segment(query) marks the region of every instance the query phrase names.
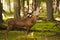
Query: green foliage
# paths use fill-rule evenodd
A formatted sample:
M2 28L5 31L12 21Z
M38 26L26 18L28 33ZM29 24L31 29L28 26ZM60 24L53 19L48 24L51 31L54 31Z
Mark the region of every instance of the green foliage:
M55 25L54 22L45 22L45 21L40 21L41 22L37 21L37 23L33 26L36 27L36 29L40 30L40 29L48 29ZM39 28L39 29L38 28Z

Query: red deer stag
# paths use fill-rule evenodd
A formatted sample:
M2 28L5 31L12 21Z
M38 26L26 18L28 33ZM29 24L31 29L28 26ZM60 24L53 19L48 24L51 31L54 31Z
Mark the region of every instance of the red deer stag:
M9 30L13 29L17 30L15 29L19 30L18 29L20 30L20 28L22 28L27 29L27 33L31 27L36 23L37 17L39 15L39 11L40 11L38 7L37 10L32 13L31 16L32 17L27 17L24 19L23 20L19 19L11 18L7 20L8 27L7 28L7 34ZM6 36L7 36L7 35L6 34Z

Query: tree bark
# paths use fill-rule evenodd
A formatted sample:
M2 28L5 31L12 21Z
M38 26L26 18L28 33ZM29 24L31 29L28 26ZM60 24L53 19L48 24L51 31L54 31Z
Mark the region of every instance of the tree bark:
M0 23L2 23L3 22L2 15L3 6L2 5L1 0L0 1Z
M54 20L53 13L53 11L52 0L46 0L47 12L47 20Z
M20 0L18 0L18 13L20 18L20 8L21 10L20 6L21 8L20 4Z
M21 7L20 12L20 16L23 17L24 17L24 0L20 0L20 5Z
M41 1L42 0L36 0L36 6L39 7L40 7Z
M19 15L20 11L19 6L18 4L20 0L14 0L14 18L20 18L20 13Z
M7 0L8 12L9 13L11 13L11 9L10 0Z
M60 10L59 6L60 4L60 0L57 0L57 10L60 18Z

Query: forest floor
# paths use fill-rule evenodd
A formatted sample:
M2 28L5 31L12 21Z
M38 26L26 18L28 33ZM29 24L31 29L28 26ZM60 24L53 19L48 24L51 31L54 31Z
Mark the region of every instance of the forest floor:
M52 22L49 21L45 22L47 21L38 20L35 25L30 29L33 30L41 30L41 32L33 32L27 35L26 36L26 31L10 31L8 34L8 39L11 40L60 40L60 26L56 26L55 27L56 23L51 21ZM5 35L5 30L0 30L0 40L4 40L6 36ZM46 30L50 30L46 32L43 31ZM51 32L50 33L50 31L51 31Z
M15 31L10 31L8 35L8 40L60 40L60 33L55 33L57 34L49 32L52 33L50 35L46 35L44 31L44 33L40 32L35 32L33 35L27 34L31 36L27 36L25 32ZM0 32L0 40L4 40L5 38L6 37L4 32ZM47 31L47 33L48 33L48 32Z

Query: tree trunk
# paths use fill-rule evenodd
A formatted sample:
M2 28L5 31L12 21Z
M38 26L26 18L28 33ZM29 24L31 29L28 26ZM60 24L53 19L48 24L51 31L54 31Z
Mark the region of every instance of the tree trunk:
M20 18L20 8L21 10L20 5L20 0L18 0L18 13Z
M60 18L60 10L59 6L60 4L60 0L57 0L57 10Z
M20 0L21 10L20 8L21 12L20 10L20 16L23 17L24 17L24 0Z
M27 10L27 14L29 11L29 0L27 0L28 9Z
M11 13L11 9L10 0L7 0L8 12L9 13Z
M0 1L0 23L2 23L3 22L2 15L3 6L2 5L1 0Z
M19 14L20 16L19 11L20 13L19 5L18 4L20 0L14 0L14 18L20 18L20 17Z
M53 13L53 11L52 0L46 0L47 10L47 20L54 20Z
M42 0L36 0L36 6L39 7L40 7L41 1Z
M57 7L59 7L59 2L60 0L57 0Z
M57 0L53 0L53 8L55 14L57 11Z

